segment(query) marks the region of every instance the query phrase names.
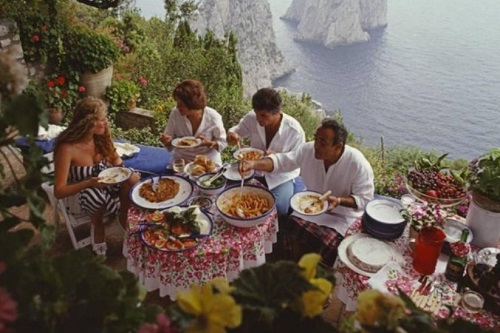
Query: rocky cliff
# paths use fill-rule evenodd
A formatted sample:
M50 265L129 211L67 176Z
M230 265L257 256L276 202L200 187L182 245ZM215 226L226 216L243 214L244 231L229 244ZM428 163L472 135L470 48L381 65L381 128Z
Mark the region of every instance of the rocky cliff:
M387 0L294 0L282 18L293 21L298 22L296 40L319 43L329 48L333 48L335 46L368 41L370 37L367 30L385 27L387 24Z
M292 67L288 64L275 42L275 36L272 24L272 16L268 0L203 0L200 6L200 13L195 21L191 23L191 27L202 34L208 29L212 30L218 36L223 36L225 32L233 31L238 37L238 59L242 67L244 92L246 96L250 96L259 88L271 86L273 80L292 71Z

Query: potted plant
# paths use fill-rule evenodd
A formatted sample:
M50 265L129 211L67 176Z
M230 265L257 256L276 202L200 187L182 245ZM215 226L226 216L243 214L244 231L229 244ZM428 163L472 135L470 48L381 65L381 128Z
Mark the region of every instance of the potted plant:
M109 110L112 112L126 111L130 110L135 107L140 95L140 89L137 84L130 80L123 79L121 80L116 80L112 82L111 86L107 88L105 96L109 104Z
M480 206L488 210L495 212L500 212L500 148L493 148L478 158L472 161L470 165L469 183L469 187L472 191L474 201Z
M98 97L103 97L107 87L111 85L111 81L113 72L113 63L119 58L119 49L113 40L108 36L82 28L75 28L67 33L65 39L65 48L67 50L67 60L69 67L82 73L80 82L85 87L87 95Z
M482 247L496 247L500 236L500 148L493 148L470 163L470 172L468 176L469 186L472 195L466 220L466 222L474 234L473 244Z

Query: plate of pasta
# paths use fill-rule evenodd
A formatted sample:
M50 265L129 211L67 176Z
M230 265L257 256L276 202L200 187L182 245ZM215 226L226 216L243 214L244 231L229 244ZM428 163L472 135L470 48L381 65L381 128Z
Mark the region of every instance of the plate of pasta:
M329 205L327 200L320 201L319 199L322 194L315 191L301 191L303 192L298 192L293 195L290 200L290 205L292 209L298 213L303 215L312 216L322 214L327 210Z
M191 197L193 190L193 186L190 181L182 177L173 175L171 176L154 176L143 179L133 186L130 192L131 201L138 206L145 209L159 210L169 208L175 206L180 205Z
M194 148L199 146L202 142L201 139L191 136L186 136L184 137L176 138L172 140L172 144L175 148L184 149Z
M233 157L238 160L247 160L245 161L252 160L258 160L264 157L265 154L263 150L255 148L247 147L236 150L233 154Z
M226 189L217 196L216 201L216 206L218 211L226 222L234 226L248 228L253 227L264 222L275 209L275 197L268 189L258 185L244 185L240 193L240 186L234 186Z
M133 172L132 169L124 167L113 167L102 170L98 175L99 180L97 181L100 183L112 185L119 184L125 181L130 178Z
M153 249L161 251L170 252L184 251L200 245L212 232L213 222L211 217L197 206L182 207L176 206L162 211L156 211L151 214L146 214L144 223L142 222L140 234L141 241L147 246Z

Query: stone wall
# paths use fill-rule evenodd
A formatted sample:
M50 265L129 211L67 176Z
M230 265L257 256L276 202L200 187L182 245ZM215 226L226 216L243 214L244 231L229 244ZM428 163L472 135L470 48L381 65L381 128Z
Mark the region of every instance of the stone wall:
M133 128L141 129L147 127L149 127L154 134L158 134L156 129L154 125L154 120L151 112L152 111L136 107L129 111L120 111L117 115L116 120L118 126L125 130Z
M22 46L17 25L15 21L11 19L0 19L0 52L11 52L16 60L23 64L26 69L28 70L28 74L30 78L40 77L43 76L44 66L37 65L31 64L27 64L24 59L24 55Z

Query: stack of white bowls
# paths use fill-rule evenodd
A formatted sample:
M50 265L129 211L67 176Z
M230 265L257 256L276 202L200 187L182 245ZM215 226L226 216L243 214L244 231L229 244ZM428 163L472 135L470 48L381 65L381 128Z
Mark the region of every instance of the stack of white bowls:
M403 215L404 208L401 204L395 201L386 199L374 199L367 204L362 219L362 225L365 232L371 235L375 238L383 240L392 240L400 237L405 229L407 221Z

